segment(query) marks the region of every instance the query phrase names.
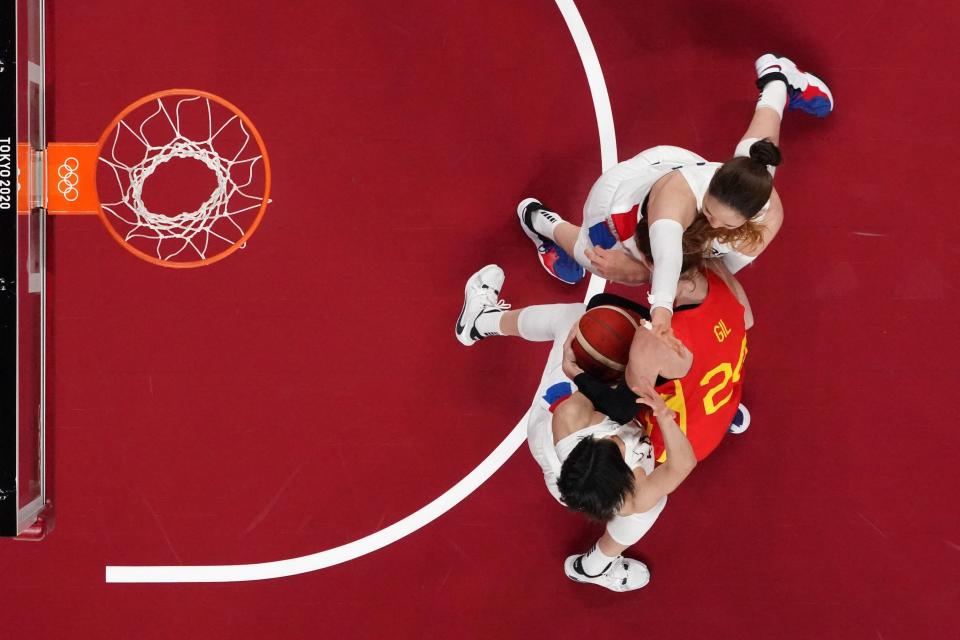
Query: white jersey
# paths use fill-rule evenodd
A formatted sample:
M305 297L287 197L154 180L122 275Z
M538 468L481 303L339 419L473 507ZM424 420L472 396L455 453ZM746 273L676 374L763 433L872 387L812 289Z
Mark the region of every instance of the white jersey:
M632 425L621 426L608 419L571 434L554 444L551 409L567 398L576 390L576 386L562 371L563 344L571 327L584 314L585 306L581 304L558 305L529 308L523 311L518 319L521 335L526 339L536 341L553 340L553 345L534 403L529 412L527 426L528 445L533 456L542 469L547 488L557 501L562 503L557 483L563 462L582 437L620 437L625 444L625 460L631 469L642 468L646 474L651 473L655 464L652 447L642 430ZM668 500L665 495L648 511L628 516L617 516L607 523L607 531L614 540L628 546L640 539L653 526ZM525 322L525 314L535 310L537 314L550 313L553 322L544 322L542 317L536 322Z
M723 163L709 162L697 154L679 147L662 145L644 151L632 158L620 163L603 174L593 186L584 205L582 226L574 250L574 259L588 270L592 268L584 250L598 246L608 249L621 248L642 262L647 261L636 245L633 234L638 222L643 216L641 209L654 184L667 174L676 170L682 175L695 198L698 211L702 210L703 202L713 176ZM714 240L710 252L715 256L722 256L734 250L730 245ZM757 222L763 222L763 213L753 219Z
M557 484L563 462L581 439L587 437L601 438L617 436L625 443L625 461L631 469L642 468L647 475L654 469L653 448L644 431L632 424L620 425L608 418L598 424L589 426L568 435L554 444L551 408L576 391L576 386L562 371L562 344L567 332L562 331L551 353L547 368L528 418L527 428L528 442L532 455L541 467L548 490L559 502L560 496ZM576 305L580 310L573 310L572 321L576 321L582 312L582 306Z
M650 440L642 430L633 424L620 425L606 416L603 421L597 424L586 427L566 436L556 443L555 449L558 460L562 464L581 440L588 437L597 439L617 437L625 443L624 459L629 468L633 470L642 467L646 475L652 472L654 466L652 451L652 445Z

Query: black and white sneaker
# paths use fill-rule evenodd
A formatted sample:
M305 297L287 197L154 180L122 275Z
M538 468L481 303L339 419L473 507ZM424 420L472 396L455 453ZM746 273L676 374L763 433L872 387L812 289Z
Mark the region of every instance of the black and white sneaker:
M583 570L582 563L583 554L569 556L564 563L564 570L567 577L574 581L595 584L616 592L623 592L635 590L643 587L650 582L650 573L646 565L640 561L619 556L607 566L601 574L594 576L587 575Z
M742 434L749 428L751 421L751 415L745 405L739 404L737 413L735 415L728 429L728 433L733 434Z
M541 264L550 275L568 284L575 284L582 280L585 274L584 268L552 240L536 231L533 224L534 216L542 216L555 223L560 220L559 216L545 207L538 199L530 197L523 200L517 205L517 212L521 227L526 235L534 244L537 249L539 259Z
M491 313L500 313L509 309L510 305L498 299L499 293L505 279L505 274L499 266L491 264L484 267L472 275L467 281L464 295L465 299L462 310L455 327L457 339L466 346L470 346L483 338L493 335L501 335L497 332L482 332L477 329L477 321L481 316Z

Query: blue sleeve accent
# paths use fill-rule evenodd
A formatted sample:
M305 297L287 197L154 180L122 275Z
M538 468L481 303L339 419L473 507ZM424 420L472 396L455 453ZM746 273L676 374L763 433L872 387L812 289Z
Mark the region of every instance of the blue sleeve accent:
M588 233L592 244L609 250L617 244L617 240L611 232L605 221L588 228Z

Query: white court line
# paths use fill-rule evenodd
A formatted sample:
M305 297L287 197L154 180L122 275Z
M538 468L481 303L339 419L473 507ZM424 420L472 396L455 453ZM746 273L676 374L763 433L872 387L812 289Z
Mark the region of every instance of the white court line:
M617 148L613 117L608 94L599 60L585 25L573 0L555 0L573 38L586 74L594 106L597 122L600 145L602 170L605 171L617 164Z
M106 566L106 583L235 582L270 579L311 572L349 561L382 548L416 531L445 513L468 496L495 473L526 440L526 413L496 449L464 478L440 496L417 511L383 529L347 544L310 555L278 561L251 564L195 566ZM556 0L580 55L587 77L597 119L602 167L604 172L618 162L611 107L600 65L588 33L573 0ZM604 288L606 281L592 274L585 301Z

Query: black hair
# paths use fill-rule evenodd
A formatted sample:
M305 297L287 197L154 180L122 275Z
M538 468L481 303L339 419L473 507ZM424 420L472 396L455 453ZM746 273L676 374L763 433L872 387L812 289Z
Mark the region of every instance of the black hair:
M732 208L748 219L753 218L769 200L773 186L773 179L768 170L767 166L778 166L782 160L781 153L775 144L767 138L753 143L749 150L749 157L736 157L724 163L715 173L708 188L708 193L725 205Z
M576 445L562 465L558 483L561 499L570 509L581 512L596 521L608 521L617 515L626 498L634 490L634 474L625 461L617 444L608 438L585 437Z

